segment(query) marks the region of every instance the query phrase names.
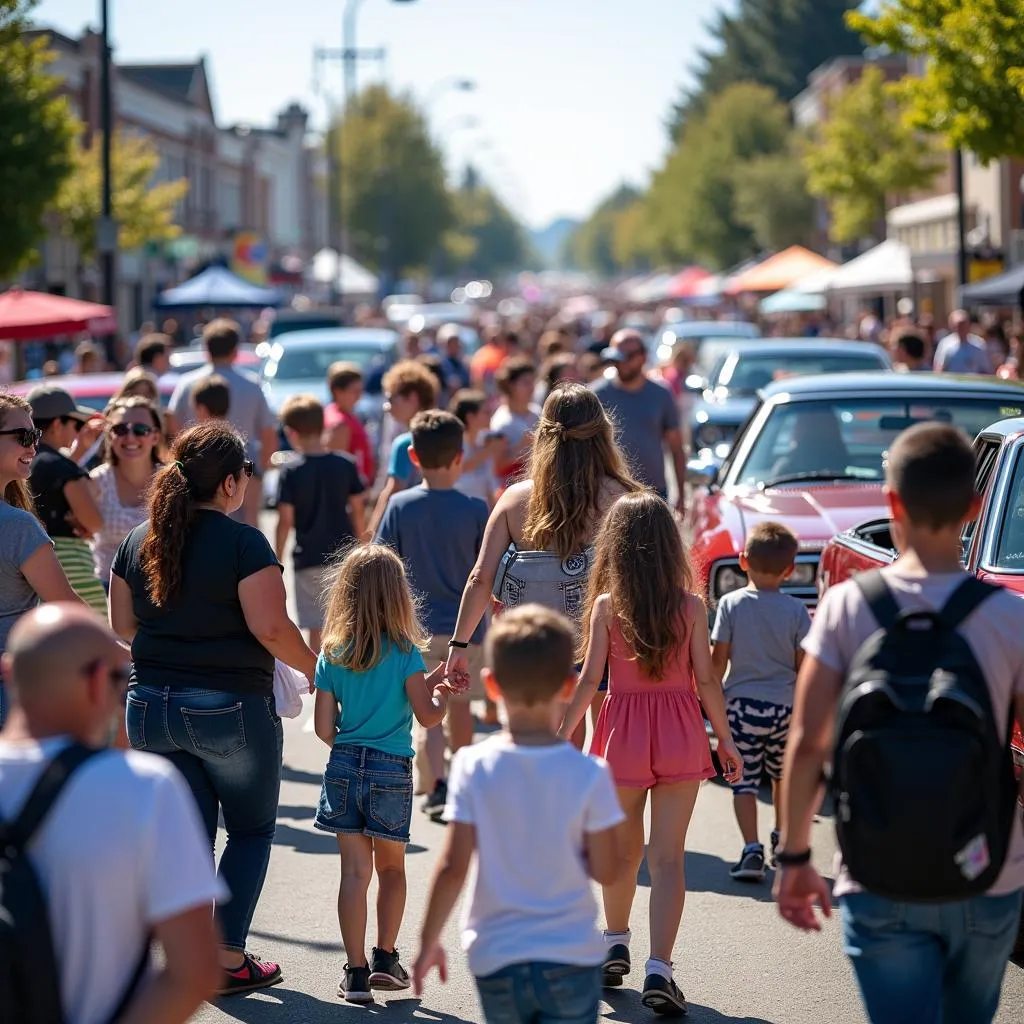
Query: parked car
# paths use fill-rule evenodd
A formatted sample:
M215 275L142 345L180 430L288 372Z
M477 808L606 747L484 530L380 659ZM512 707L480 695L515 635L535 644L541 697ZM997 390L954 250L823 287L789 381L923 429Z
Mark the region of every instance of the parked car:
M878 372L792 378L771 384L722 465L706 458L690 462L690 481L695 487L687 519L694 559L711 607L726 593L747 585L737 560L750 529L763 519L779 520L790 526L801 540L796 570L783 589L814 607L817 601L817 572L821 551L832 537L861 523L884 518L883 455L897 434L915 423L932 420L955 423L973 437L996 419L1024 415L1024 388L1015 382L941 375Z
M673 322L661 331L654 355L658 364L670 359L674 346L680 341L685 341L693 347L697 358L694 370L696 377L695 386L699 386L720 358L726 354L733 342L761 337L760 329L756 324L745 321L723 321L696 320Z
M963 530L964 568L980 577L1024 596L1024 418L1001 420L983 430L975 441L976 487L983 500L979 517ZM839 534L828 543L822 552L818 584L820 594L859 573L883 567L894 562L896 555L888 519L875 519ZM1011 745L1018 779L1024 769L1024 738L1020 723L1016 720ZM1024 921L1023 917L1013 957L1019 961L1024 955Z
M173 351L170 356L170 361L173 372L182 374L198 368L208 363L208 356L201 342L197 342L186 348L180 348ZM244 344L239 346L236 358L236 366L258 372L263 360L256 347L248 344Z
M77 405L102 412L124 382L124 373L98 373L94 374L73 374L14 382L9 389L13 394L25 396L34 388L43 384L64 389L74 398ZM176 371L159 377L158 386L162 408L167 408L179 376Z
M869 342L817 338L771 339L733 342L725 355L720 357L705 381L701 400L693 411L691 429L695 450L729 447L757 404L758 393L774 381L795 376L892 369L891 359L882 347Z
M312 310L303 312L288 310L275 313L268 334L268 339L272 340L286 334L294 332L325 328L337 328L342 326L342 320L337 313L325 312Z

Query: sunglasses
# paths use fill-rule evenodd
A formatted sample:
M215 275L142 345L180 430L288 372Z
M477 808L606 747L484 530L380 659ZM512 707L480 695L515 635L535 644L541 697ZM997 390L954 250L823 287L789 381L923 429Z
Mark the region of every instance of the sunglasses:
M111 426L110 431L115 437L124 438L131 435L137 438L142 438L150 436L155 432L155 428L151 425L142 423L118 423Z
M255 463L251 460L247 459L243 461L242 467L242 471L247 478L252 478L255 471Z
M11 428L13 429L0 430L0 436L13 436L18 444L27 449L37 446L42 437L42 431L37 428Z
M65 426L69 424L73 425L76 433L80 432L84 425L83 421L75 417L65 416L60 418L61 423Z

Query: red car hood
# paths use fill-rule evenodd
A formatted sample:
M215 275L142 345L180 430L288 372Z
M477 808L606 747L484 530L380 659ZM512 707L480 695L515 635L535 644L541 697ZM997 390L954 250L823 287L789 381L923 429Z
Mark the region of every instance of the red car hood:
M837 534L871 520L885 517L887 513L881 484L806 486L801 488L789 486L755 492L738 493L733 500L743 522L744 536L758 523L768 520L781 521L797 534L802 546L821 547Z

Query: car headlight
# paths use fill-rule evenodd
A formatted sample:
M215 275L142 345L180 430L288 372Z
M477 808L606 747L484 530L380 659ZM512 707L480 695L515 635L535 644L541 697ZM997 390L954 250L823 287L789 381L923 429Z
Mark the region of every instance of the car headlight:
M748 580L746 576L737 566L722 566L715 572L712 591L712 596L716 600L730 593L747 586Z
M802 562L795 565L792 573L788 581L792 585L803 587L809 587L814 585L816 576L817 564L812 562Z

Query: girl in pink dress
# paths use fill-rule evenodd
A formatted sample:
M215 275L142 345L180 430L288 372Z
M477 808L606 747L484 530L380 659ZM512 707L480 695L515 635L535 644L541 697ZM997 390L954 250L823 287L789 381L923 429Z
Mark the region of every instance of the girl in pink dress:
M629 868L617 883L603 888L608 947L604 970L605 987L619 986L630 969L629 918L644 850L644 814L649 792L651 799L651 829L646 856L651 880L650 913L650 958L646 961L643 1004L661 1015L685 1014L686 1002L672 976L672 950L679 931L685 895L684 854L686 834L701 782L715 775L701 711L701 701L719 740L719 756L726 778L733 782L742 776L741 762L728 727L722 689L712 667L705 605L693 592L693 572L669 505L649 491L621 497L611 508L596 541L596 561L589 580L584 664L576 694L566 713L561 734L571 735L591 703L607 658L610 690L597 722L590 752L609 761L627 819L624 827Z

